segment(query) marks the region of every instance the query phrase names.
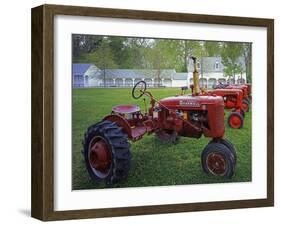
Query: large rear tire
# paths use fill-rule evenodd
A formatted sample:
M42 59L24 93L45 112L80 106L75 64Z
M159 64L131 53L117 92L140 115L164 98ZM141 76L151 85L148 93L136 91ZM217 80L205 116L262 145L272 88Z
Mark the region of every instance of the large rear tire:
M232 152L225 144L218 142L210 142L204 149L201 156L201 161L203 170L208 174L216 176L227 177L225 178L230 178L234 175L236 163Z
M95 181L100 182L104 181L109 184L119 181L126 178L128 174L130 167L131 154L130 152L129 145L126 134L122 132L122 129L115 124L106 120L99 123L93 125L89 127L84 136L83 149L82 153L83 153L87 170L89 174Z

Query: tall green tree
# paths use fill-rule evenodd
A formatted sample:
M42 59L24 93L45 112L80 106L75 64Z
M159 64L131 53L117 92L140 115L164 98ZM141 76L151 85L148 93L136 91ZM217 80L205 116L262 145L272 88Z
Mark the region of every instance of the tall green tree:
M240 59L239 61L239 58L242 56L243 52L243 45L242 43L226 42L227 43L223 43L221 55L222 59L222 62L224 66L224 76L226 76L228 78L236 80L235 75L238 74L242 74L243 72L243 66Z
M243 48L243 55L242 53L245 63L246 70L246 74L247 82L250 83L251 83L252 79L252 44L250 43L244 43L242 44Z
M114 61L120 68L123 68L123 64L125 59L128 57L127 54L127 49L125 48L125 44L126 38L124 37L119 37L111 36L113 37L108 37L108 44L110 48L113 55Z
M201 41L187 40L180 40L181 45L182 59L182 64L183 66L182 71L184 72L188 72L188 66L190 61L190 57L193 56L200 58L204 55L204 50L203 45Z
M221 52L221 48L222 46L221 42L213 41L204 41L203 43L205 52L208 57L211 57L220 56Z
M155 69L156 71L155 78L156 76L155 82L156 86L160 86L161 82L161 76L160 76L163 69L167 68L169 63L169 54L167 54L167 47L164 40L154 40L154 41L153 45L149 48L147 48L145 54L145 58L147 62L147 68L151 69Z
M91 63L93 64L101 70L102 72L103 85L106 86L106 76L105 69L116 68L117 68L117 65L114 60L114 55L111 48L110 47L110 43L107 37L103 37L102 41L98 48L93 52L88 54L85 54L81 57L83 58L83 62Z
M127 52L127 57L128 58L124 59L123 64L127 66L126 68L135 69L143 69L147 67L147 63L148 63L145 58L145 56L148 48L149 49L150 48L154 39L140 38L127 38L127 39L124 44L125 45L125 49Z
M85 35L77 34L73 34L72 37L72 50L73 62L80 62L83 55L86 54L90 53L94 51L98 48L102 41L102 36Z

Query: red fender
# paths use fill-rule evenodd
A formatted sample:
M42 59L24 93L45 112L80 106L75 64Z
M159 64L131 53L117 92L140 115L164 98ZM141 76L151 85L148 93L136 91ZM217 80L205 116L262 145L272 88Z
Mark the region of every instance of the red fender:
M109 115L108 115L103 118L103 120L107 120L113 122L115 122L118 126L122 128L124 132L128 135L129 138L132 138L132 131L131 127L126 119L119 115L113 114Z

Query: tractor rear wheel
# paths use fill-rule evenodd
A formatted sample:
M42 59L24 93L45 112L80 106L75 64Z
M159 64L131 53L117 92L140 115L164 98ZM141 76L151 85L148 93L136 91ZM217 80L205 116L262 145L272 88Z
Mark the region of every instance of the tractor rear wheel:
M242 115L238 112L231 112L228 118L228 125L233 128L235 129L239 129L243 127L244 120Z
M174 144L178 142L179 138L176 131L172 130L165 130L161 129L156 132L155 133L156 139L163 143L174 143Z
M249 102L245 99L243 99L242 102L242 108L245 112L249 112Z
M234 175L236 163L232 152L228 147L228 146L222 143L218 142L210 142L204 149L201 156L201 161L203 169L206 173L212 175L216 176L220 176L228 178L230 178Z
M122 132L122 129L115 124L106 120L99 123L93 125L89 127L84 136L83 148L82 152L84 156L86 167L90 176L98 182L102 182L103 181L109 184L119 181L127 177L130 167L131 154L130 152L129 145L126 134Z

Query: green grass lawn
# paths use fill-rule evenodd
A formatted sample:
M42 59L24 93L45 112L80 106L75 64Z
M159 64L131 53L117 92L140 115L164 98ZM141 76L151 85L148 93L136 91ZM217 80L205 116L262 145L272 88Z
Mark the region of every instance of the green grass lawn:
M245 115L244 128L236 130L228 127L226 120L228 116L228 111L225 115L226 136L236 147L238 156L235 175L230 179L220 178L208 175L203 172L201 165L201 152L210 139L204 138L203 136L199 139L186 138L182 137L177 145L173 145L161 144L155 139L154 135L146 136L141 140L131 144L132 160L131 169L128 178L124 181L110 186L113 187L137 187L150 186L173 185L196 184L232 182L242 182L251 181L251 111ZM136 100L131 97L131 89L124 89L112 88L108 89L97 88L93 89L73 89L72 124L73 143L72 172L72 184L74 190L81 189L88 189L109 187L102 183L98 184L89 177L81 154L83 134L90 125L100 121L103 117L111 112L112 106L120 104L138 104L143 108L143 100ZM179 93L179 89L171 88L150 89L156 99L174 95Z

